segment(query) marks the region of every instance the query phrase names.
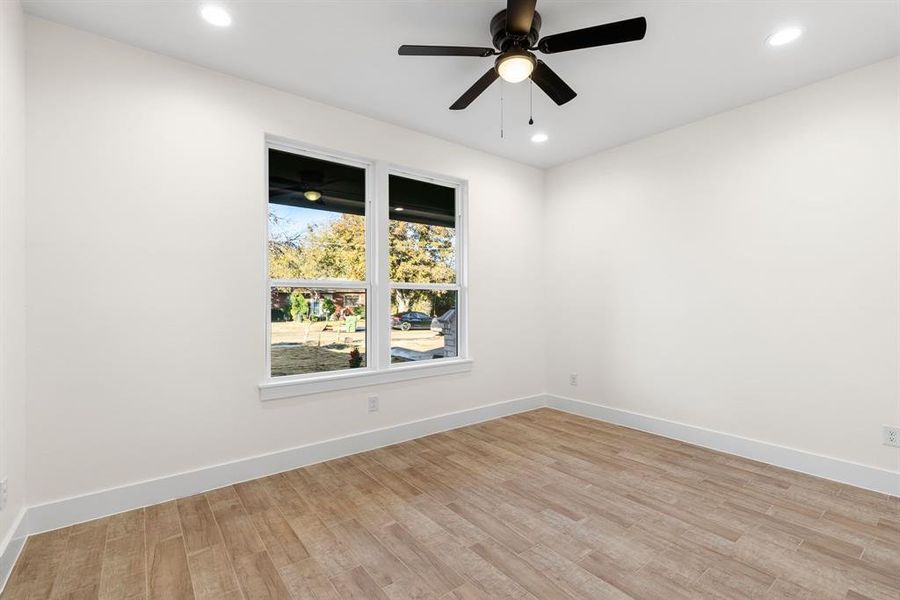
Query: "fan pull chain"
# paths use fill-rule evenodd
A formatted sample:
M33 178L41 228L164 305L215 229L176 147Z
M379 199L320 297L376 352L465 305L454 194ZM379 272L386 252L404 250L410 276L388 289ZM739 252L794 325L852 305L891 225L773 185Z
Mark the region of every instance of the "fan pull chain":
M500 136L502 140L504 137L504 108L503 104L504 96L504 87L503 82L501 79L500 106Z
M528 125L534 125L533 114L533 80L529 79L529 118Z

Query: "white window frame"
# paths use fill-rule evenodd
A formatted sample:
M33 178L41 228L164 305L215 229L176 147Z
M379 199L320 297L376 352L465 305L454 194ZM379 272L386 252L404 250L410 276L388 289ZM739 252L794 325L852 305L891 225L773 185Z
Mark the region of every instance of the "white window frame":
M261 400L273 400L469 371L473 363L468 351L467 261L467 181L308 145L277 136L267 135L265 139L265 242L264 246L265 300L265 374L259 386ZM366 183L365 229L366 281L287 279L272 280L269 276L268 171L268 156L270 148L365 169ZM271 377L271 287L292 287L350 289L361 289L366 291L366 366L361 368ZM456 192L456 284L391 283L389 275L389 210L388 183L390 174L454 188ZM402 364L391 364L390 349L391 330L390 319L390 293L393 288L456 290L457 294L457 356Z

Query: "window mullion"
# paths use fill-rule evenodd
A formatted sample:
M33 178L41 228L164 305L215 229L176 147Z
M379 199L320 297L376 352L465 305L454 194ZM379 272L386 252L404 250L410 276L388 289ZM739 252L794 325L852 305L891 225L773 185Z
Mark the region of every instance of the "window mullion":
M378 341L374 351L377 355L376 363L378 369L386 369L391 365L390 346L391 337L390 306L389 210L388 185L389 171L383 163L375 162L375 189L374 198L375 204L373 230L375 237L374 251L376 272L372 282L377 311L373 319L366 321L373 323L373 333Z

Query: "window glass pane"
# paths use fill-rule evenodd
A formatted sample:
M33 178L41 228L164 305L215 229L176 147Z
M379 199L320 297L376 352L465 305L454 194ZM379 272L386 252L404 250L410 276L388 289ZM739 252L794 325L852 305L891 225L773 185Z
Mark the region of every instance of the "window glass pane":
M271 287L271 377L341 370L366 366L366 289L317 289L290 287Z
M269 272L272 279L338 279L366 281L365 250L365 222L366 192L365 169L270 149L269 154Z
M389 208L390 212L389 233L390 259L390 277L392 281L408 283L456 283L456 189L394 175L389 175Z
M393 289L391 293L391 363L399 363L457 356L457 291L452 290L448 291Z

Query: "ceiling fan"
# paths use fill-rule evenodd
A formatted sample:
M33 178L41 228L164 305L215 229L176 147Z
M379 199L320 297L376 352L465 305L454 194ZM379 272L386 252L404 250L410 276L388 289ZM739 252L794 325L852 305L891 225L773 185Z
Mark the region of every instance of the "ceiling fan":
M452 111L465 109L499 77L508 82L517 83L529 78L558 105L566 104L577 95L546 63L535 57L533 51L549 54L639 40L643 39L646 32L646 19L642 17L634 18L547 36L538 40L542 17L535 11L536 0L507 0L507 9L499 12L491 19L490 26L494 48L480 47L415 45L401 45L397 53L403 56L460 56L485 57L497 55L496 63L449 107Z

